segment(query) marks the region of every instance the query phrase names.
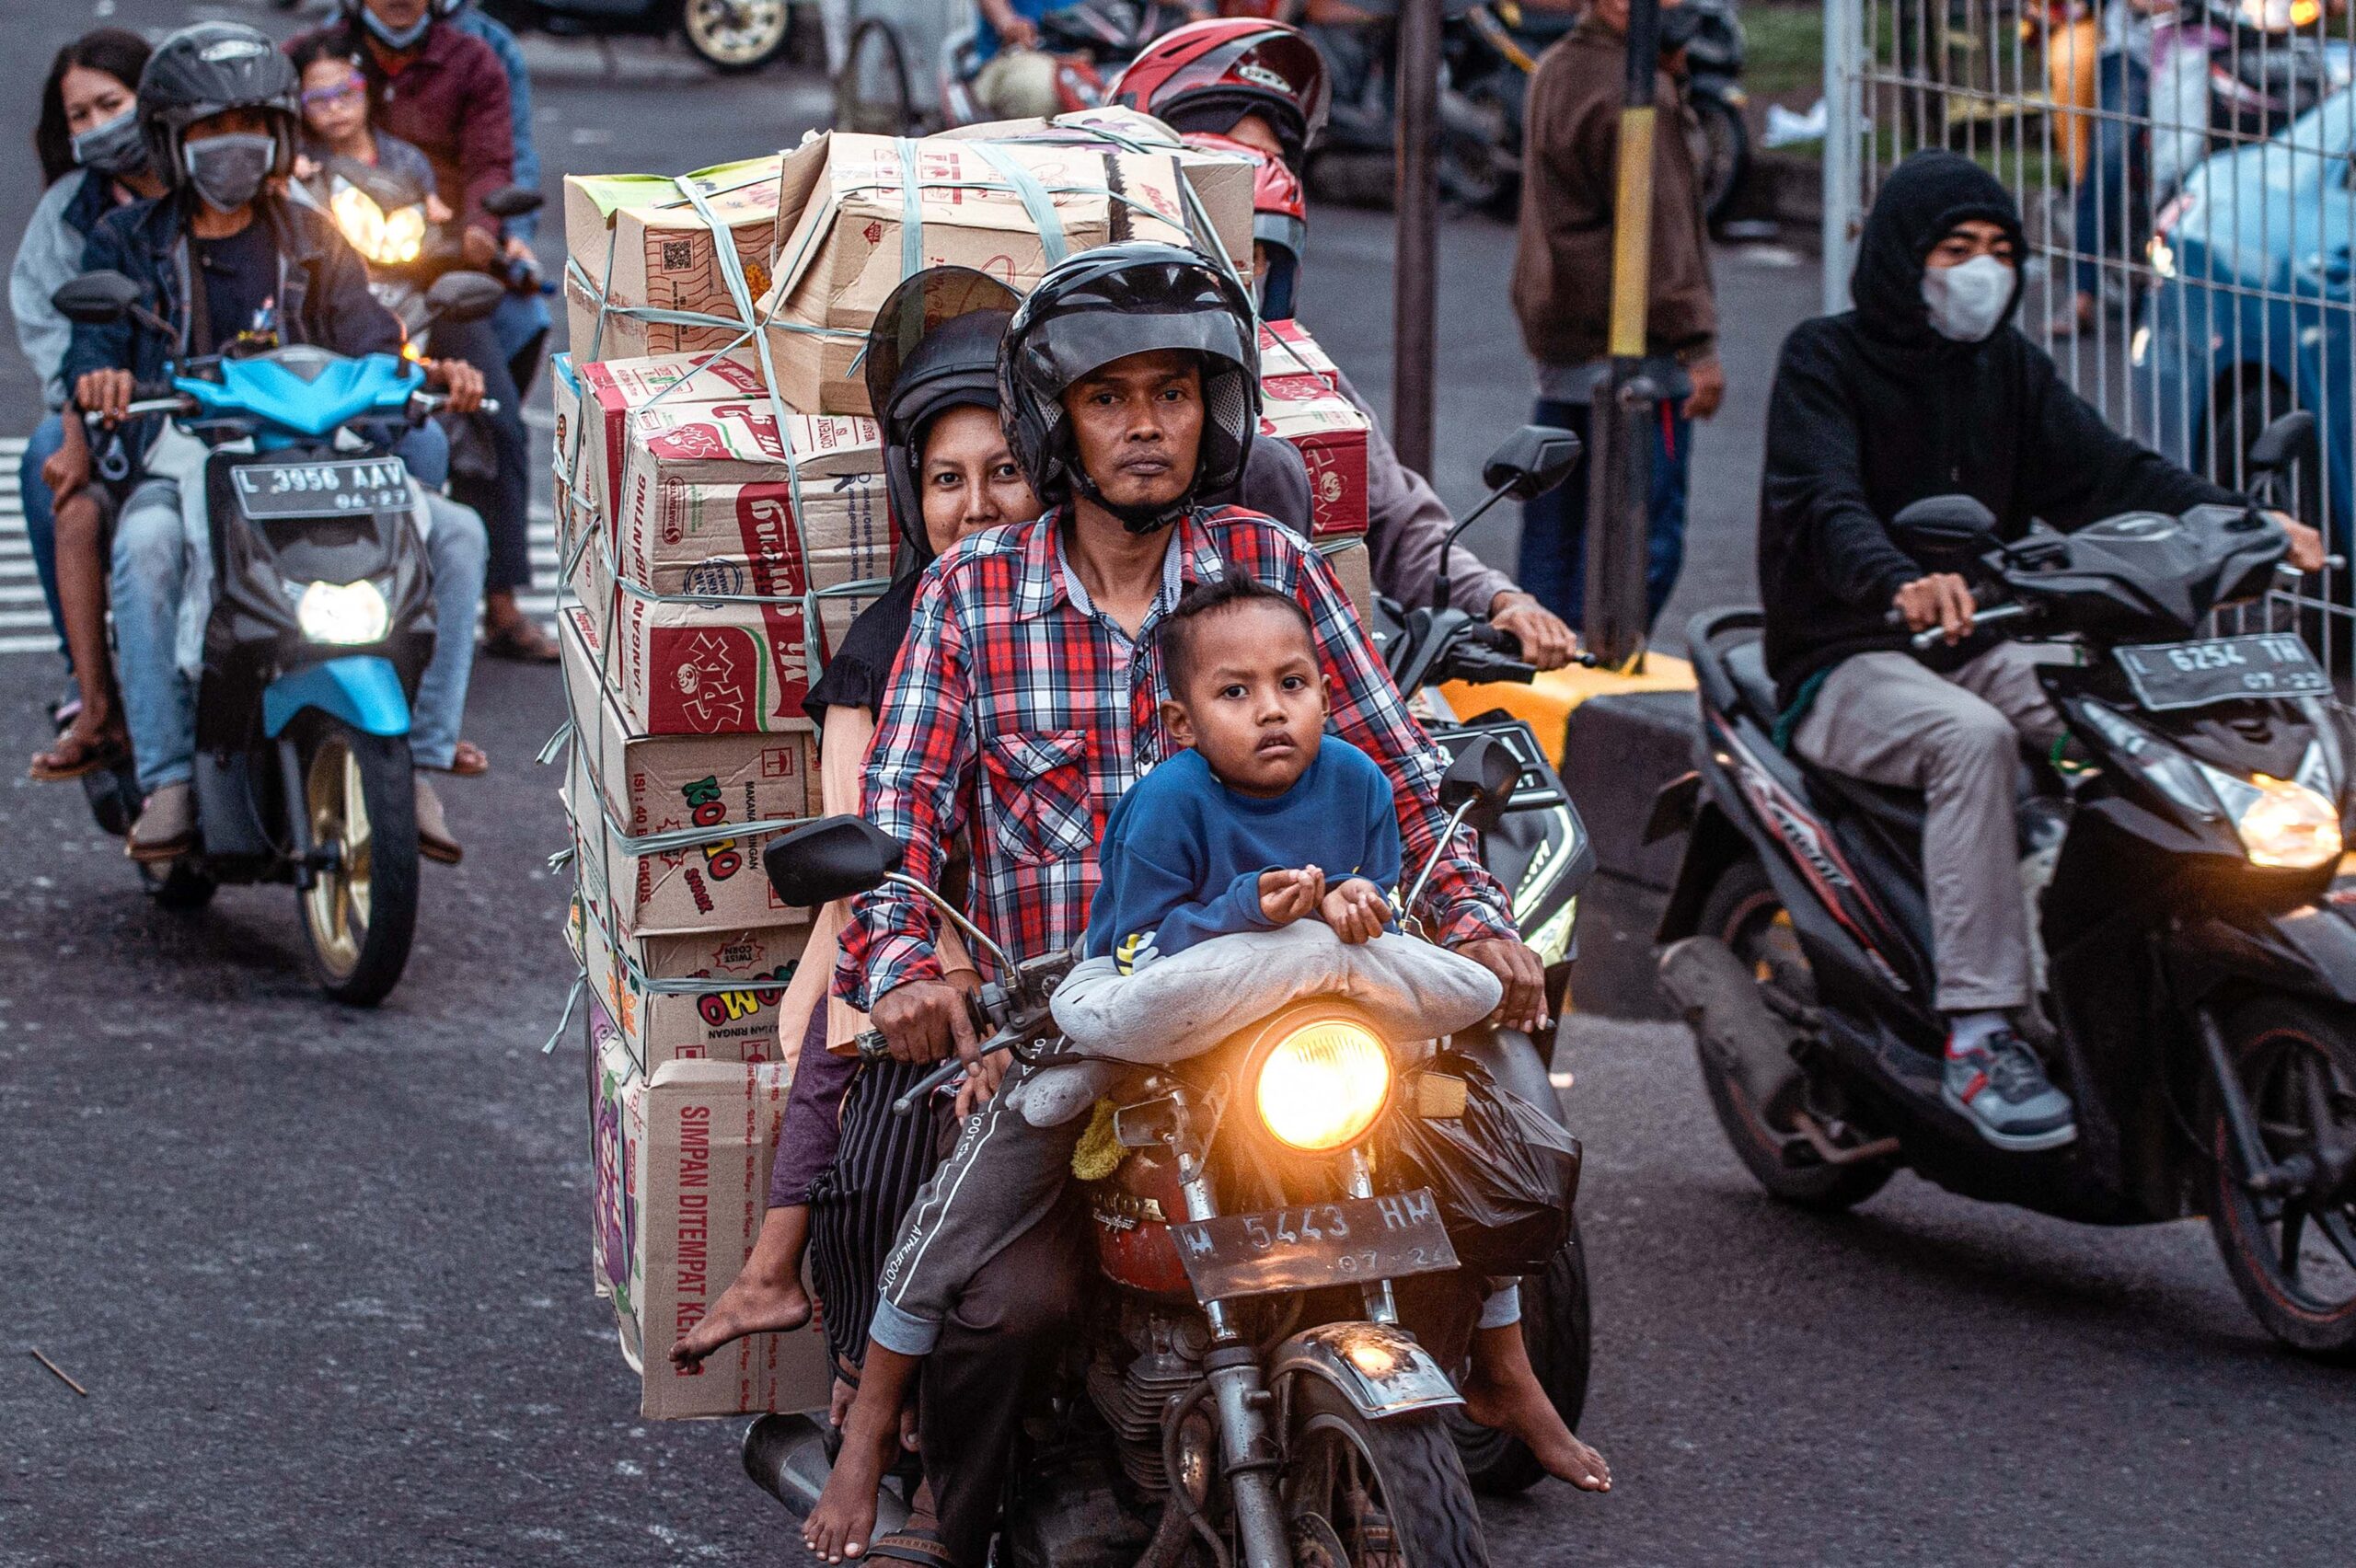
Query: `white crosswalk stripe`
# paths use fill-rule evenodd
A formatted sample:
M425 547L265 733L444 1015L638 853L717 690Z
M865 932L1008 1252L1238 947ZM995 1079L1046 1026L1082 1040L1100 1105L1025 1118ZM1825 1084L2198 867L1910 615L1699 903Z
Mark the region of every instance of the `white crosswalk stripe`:
M39 583L22 510L17 467L27 443L24 437L0 437L0 654L54 653L58 645ZM528 614L544 620L555 615L559 562L551 508L535 502L529 514L533 584L530 592L518 595L519 605Z

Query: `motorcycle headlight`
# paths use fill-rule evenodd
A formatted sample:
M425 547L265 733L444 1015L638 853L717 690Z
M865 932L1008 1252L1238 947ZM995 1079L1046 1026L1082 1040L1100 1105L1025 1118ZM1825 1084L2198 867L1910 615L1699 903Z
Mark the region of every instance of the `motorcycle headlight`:
M1281 1040L1262 1061L1254 1096L1263 1124L1283 1144L1304 1152L1322 1153L1342 1148L1360 1138L1375 1123L1387 1102L1392 1078L1389 1050L1381 1039L1362 1024L1331 1017L1306 1023Z
M2251 864L2309 870L2339 859L2344 847L2338 812L2328 797L2307 785L2258 774L2247 782L2220 775L2211 778L2211 786L2232 818Z
M311 641L344 645L365 645L382 640L389 628L389 606L382 591L372 582L364 581L342 584L314 581L302 590L296 605L296 619L303 635Z

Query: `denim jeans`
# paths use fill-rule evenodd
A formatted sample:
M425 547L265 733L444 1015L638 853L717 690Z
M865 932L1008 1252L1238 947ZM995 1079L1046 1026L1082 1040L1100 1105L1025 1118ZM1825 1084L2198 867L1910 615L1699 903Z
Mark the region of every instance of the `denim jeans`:
M2149 225L2142 209L2149 203L2148 143L2142 127L2112 119L2098 121L2086 167L2076 191L2073 248L2080 255L2074 266L2076 293L2098 298L2100 294L2100 259L2122 257L2129 238L2145 234ZM2097 64L2098 105L2106 114L2149 115L2149 65L2119 51L2102 53Z
M1586 533L1589 477L1584 465L1561 485L1524 503L1517 576L1519 584L1576 630L1583 626ZM1657 619L1676 584L1682 564L1691 455L1692 422L1670 409L1667 418L1654 421L1656 439L1652 456L1646 579L1647 620ZM1533 422L1570 429L1587 443L1589 432L1589 405L1541 398L1536 403Z
M43 464L59 450L64 439L62 416L52 411L42 419L28 440L19 466L20 500L31 554L46 606L59 639L61 651L64 651L64 636L55 569L54 510L51 490L42 478Z
M511 377L490 321L438 322L433 329L432 349L436 355L467 360L484 375L486 396L500 404L498 412L472 416L487 431L494 455L494 472L486 478L459 473L450 483L454 497L478 513L492 542L486 585L492 590L521 591L530 588L528 437L523 421L522 398Z
M195 724L192 690L177 664L176 648L179 608L186 585L187 555L178 482L150 478L135 487L117 524L112 549L111 583L119 680L142 793L191 778ZM436 645L419 685L410 741L417 766L446 769L453 758L470 675L487 550L483 524L471 511L430 492L426 498L432 523L426 540L437 624Z

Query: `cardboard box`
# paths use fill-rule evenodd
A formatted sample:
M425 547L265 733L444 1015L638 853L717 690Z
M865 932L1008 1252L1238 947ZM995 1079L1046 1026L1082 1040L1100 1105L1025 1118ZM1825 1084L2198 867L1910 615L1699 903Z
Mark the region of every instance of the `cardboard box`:
M611 517L612 499L620 491L628 416L652 405L670 409L722 401L744 401L766 396L757 370L733 359L689 353L576 363L569 354L551 359L557 510L560 540L569 543L575 536L572 508L577 497L595 517Z
M1340 392L1340 375L1337 365L1309 332L1295 319L1261 322L1258 340L1263 377L1311 375L1323 381L1331 391Z
M821 1409L833 1380L823 1335L811 1331L747 1336L682 1373L667 1358L671 1343L700 1320L744 1266L766 1214L768 1180L776 1133L791 1089L786 1066L676 1060L641 1078L632 1072L613 1024L593 1004L589 1024L598 1091L593 1113L596 1148L596 1274L614 1305L623 1354L641 1378L641 1413L650 1419L677 1419Z
M1318 538L1361 535L1369 528L1368 449L1369 423L1364 415L1317 375L1306 373L1268 375L1264 366L1261 435L1286 439L1299 452L1311 479L1312 535Z
M816 136L785 156L780 172L774 285L762 305L781 394L798 410L837 413L872 412L856 363L876 311L907 274L949 262L975 267L1027 293L1050 264L1038 221L999 164L1016 166L1052 211L1068 252L1130 238L1189 243L1185 179L1174 153L1120 153L1097 144L976 141L934 137L915 144L914 169L904 166L901 142L889 137L835 133ZM912 207L918 221L914 235L907 231Z
M652 322L607 313L599 333L598 292L613 306L700 313L740 322L741 313L726 284L713 230L683 192L679 179L692 182L723 225L754 301L769 288L779 190L780 156L772 155L672 178L641 175L566 178L564 189L568 248L581 276L568 269L565 288L572 348L576 355L612 360L725 347L742 328Z
M606 890L618 928L625 937L713 930L728 931L788 920L802 913L778 899L764 872L760 853L777 832L731 836L661 853L632 853L623 831L606 812L590 771L589 748L572 745L562 796L572 823L576 853L585 862L581 874ZM648 830L652 832L697 826L694 817L710 813L718 825L723 801L715 777L692 781L684 793L699 804L678 810Z
M666 1061L709 1059L744 1063L779 1060L778 1006L803 954L810 928L807 921L729 931L655 933L633 937L619 934L593 869L583 864L570 914L569 935L587 978L587 992L605 1008L641 1072L651 1073ZM710 978L710 991L653 990L638 976L650 979Z
M1361 624L1370 629L1374 625L1374 592L1370 575L1370 556L1364 539L1352 537L1322 544L1317 547L1357 609Z
M1229 259L1247 279L1252 257L1255 167L1248 158L1192 146L1162 121L1133 109L1109 105L1060 114L1051 120L1027 119L954 127L939 133L945 139L1033 142L1120 151L1149 151L1174 156Z

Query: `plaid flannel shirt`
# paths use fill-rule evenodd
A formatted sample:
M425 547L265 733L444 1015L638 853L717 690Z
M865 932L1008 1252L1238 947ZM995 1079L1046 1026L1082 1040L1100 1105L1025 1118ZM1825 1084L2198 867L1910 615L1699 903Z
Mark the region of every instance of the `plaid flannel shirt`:
M1309 612L1331 686L1334 729L1380 764L1394 785L1407 867L1420 867L1447 824L1435 795L1445 760L1408 711L1331 570L1300 537L1258 513L1231 508L1196 513L1178 525L1160 593L1134 640L1092 605L1060 547L1061 513L970 537L930 567L885 696L865 768L862 813L907 847L904 872L937 887L946 846L971 828L970 917L1020 962L1072 946L1081 939L1099 874L1097 852L1110 809L1138 778L1176 749L1159 718L1164 689L1153 632L1187 585L1241 569L1298 599ZM941 974L934 951L937 914L915 895L888 886L856 900L835 974L837 993L862 1010L902 983ZM1469 831L1434 873L1422 907L1426 928L1447 943L1515 935L1506 892L1477 861Z

